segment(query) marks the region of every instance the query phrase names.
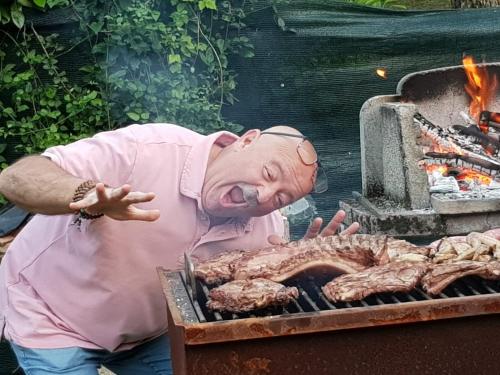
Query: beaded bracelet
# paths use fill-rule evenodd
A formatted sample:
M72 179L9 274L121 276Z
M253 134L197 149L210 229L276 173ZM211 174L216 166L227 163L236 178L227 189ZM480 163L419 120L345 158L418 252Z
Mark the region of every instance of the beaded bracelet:
M73 196L72 202L77 202L81 200L85 197L85 194L96 186L96 182L91 180L87 180L82 183L77 187ZM95 214L90 214L83 209L79 209L79 215L76 221L81 221L81 219L92 220L102 217L104 215L103 213Z

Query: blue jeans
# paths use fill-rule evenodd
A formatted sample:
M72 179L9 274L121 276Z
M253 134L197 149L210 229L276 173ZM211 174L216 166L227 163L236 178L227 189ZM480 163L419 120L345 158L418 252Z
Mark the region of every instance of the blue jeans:
M111 352L104 350L87 349L75 347L56 349L35 349L25 348L12 343L11 345L20 365L27 375L67 374L76 375L96 375L98 368L102 365L119 375L141 375L150 374L173 375L170 353L170 344L167 334L157 338L126 351L116 352Z

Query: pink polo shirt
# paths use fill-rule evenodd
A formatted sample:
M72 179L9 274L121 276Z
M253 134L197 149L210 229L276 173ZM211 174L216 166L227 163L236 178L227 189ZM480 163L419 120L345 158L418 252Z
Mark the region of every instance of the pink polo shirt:
M283 234L283 223L278 213L248 220L234 218L225 224L209 228L209 220L201 205L200 196L210 150L214 142L224 146L232 143L238 137L226 131L203 136L181 127L168 124L131 125L113 132L105 132L69 145L50 148L43 154L69 173L81 178L104 182L111 186L130 184L135 191L156 192L155 200L136 206L147 209L159 208L162 216L155 222L117 221L104 217L92 221L84 220L80 228L72 224L74 215L36 215L14 240L0 266L0 327L3 319L7 338L20 345L32 348L57 348L75 346L113 350L123 350L165 332L167 328L166 306L156 271L157 266L176 269L181 267L180 260L186 250L205 257L215 251L238 248L251 249L266 246L268 234Z

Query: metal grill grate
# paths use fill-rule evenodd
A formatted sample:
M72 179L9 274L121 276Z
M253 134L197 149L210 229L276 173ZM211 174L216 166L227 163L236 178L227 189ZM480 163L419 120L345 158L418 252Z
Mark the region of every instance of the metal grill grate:
M288 286L296 286L299 291L299 298L285 307L271 308L250 313L222 313L209 311L206 307L210 288L198 280L198 290L202 291L196 300L192 302L196 313L200 322L211 322L277 315L284 315L341 309L362 308L373 306L402 304L406 303L436 299L443 299L500 293L500 281L486 280L476 276L469 276L458 280L451 284L437 296L432 297L419 287L408 293L384 293L371 295L360 301L331 303L324 295L321 290L321 286L326 284L330 279L309 277L290 281L285 283ZM190 289L183 272L182 279L189 293Z

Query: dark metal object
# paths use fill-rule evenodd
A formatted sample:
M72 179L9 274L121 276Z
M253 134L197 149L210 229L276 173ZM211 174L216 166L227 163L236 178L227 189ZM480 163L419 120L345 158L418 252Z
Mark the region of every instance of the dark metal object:
M499 373L500 367L496 354L500 347L496 331L500 326L500 283L472 277L455 282L434 299L420 289L405 293L375 295L358 302L333 304L326 300L319 287L326 281L310 277L295 282L301 294L296 302L279 311L264 311L253 314L221 314L208 312L204 305L208 288L201 284L203 294L196 300L190 300L187 290L180 287L186 281L180 272L168 272L160 268L159 272L168 306L169 334L172 340L172 351L175 374L331 374L334 369L336 374L416 374Z
M197 300L198 296L198 294L196 280L194 273L194 264L191 259L190 255L186 252L184 254L185 276L186 275L188 290L190 293L192 300Z

